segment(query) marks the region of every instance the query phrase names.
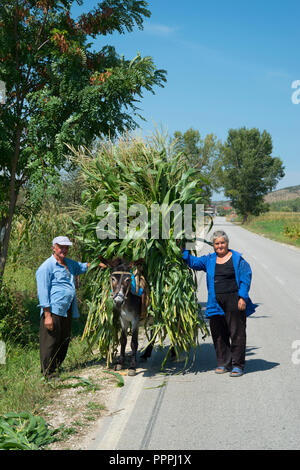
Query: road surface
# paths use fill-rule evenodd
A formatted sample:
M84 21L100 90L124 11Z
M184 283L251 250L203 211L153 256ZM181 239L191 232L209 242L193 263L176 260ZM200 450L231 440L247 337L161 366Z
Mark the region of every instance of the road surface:
M88 449L133 450L180 450L223 449L227 450L266 449L300 449L300 250L295 248L272 241L227 222L222 217L216 217L214 230L222 229L228 233L230 241L229 246L243 254L252 267L253 275L250 296L259 306L254 315L247 318L247 349L245 374L238 378L231 378L229 374L215 375L216 359L211 337L204 340L185 374L177 374L184 363L170 364L166 375L160 373L161 353L157 350L144 369L139 369L136 377L125 377L125 387L121 388L113 407L114 414L101 420L96 434ZM200 279L199 297L205 308L206 294L205 276L201 272ZM203 254L207 253L213 249L205 244Z

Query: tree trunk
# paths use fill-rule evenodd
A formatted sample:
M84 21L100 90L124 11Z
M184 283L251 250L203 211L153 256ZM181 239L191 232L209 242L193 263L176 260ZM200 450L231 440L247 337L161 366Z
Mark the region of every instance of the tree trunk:
M1 231L0 236L0 289L1 289L3 277L4 272L8 253L9 242L10 238L12 223L14 211L15 211L16 196L15 194L14 200L10 201L10 212L9 216L5 218L0 221L0 227Z
M0 230L1 228L0 237L0 289L1 289L5 267L8 253L9 242L10 238L12 225L13 217L15 210L18 189L16 185L17 164L19 159L20 149L21 127L19 126L16 131L15 149L11 167L10 195L8 215L0 221Z

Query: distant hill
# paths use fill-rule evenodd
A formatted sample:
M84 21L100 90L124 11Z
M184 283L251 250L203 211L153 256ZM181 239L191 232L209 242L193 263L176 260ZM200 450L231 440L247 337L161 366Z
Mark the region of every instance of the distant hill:
M300 185L296 185L298 186L292 186L271 192L264 197L265 201L269 203L273 202L284 201L300 198ZM222 201L212 201L212 204L216 205L217 207L226 205L227 206L231 205L229 200L224 200Z
M265 196L265 201L269 203L273 202L282 201L292 200L293 199L300 198L300 185L296 185L298 186L292 186L278 190L272 192Z

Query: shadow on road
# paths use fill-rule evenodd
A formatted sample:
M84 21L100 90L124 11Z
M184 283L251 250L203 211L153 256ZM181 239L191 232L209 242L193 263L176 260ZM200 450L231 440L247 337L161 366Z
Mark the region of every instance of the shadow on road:
M197 347L189 356L187 362L185 357L182 356L174 360L168 359L163 370L162 370L161 366L169 347L160 348L156 348L151 358L144 362L139 362L138 367L142 367L145 369L143 373L145 377L151 377L162 374L169 375L177 375L196 374L213 370L216 366L216 360L215 351L213 345L204 343Z
M271 369L280 365L280 363L267 361L263 359L250 359L246 361L245 373L249 373L262 371L266 371Z
M162 370L161 365L169 347L159 348L155 349L151 358L144 362L139 361L138 367L143 369L138 373L142 373L145 377L153 377L157 375L186 375L191 374L195 375L200 373L207 372L214 370L217 367L215 350L213 344L205 343L197 347L195 351L189 355L187 363L185 362L185 358L181 358L174 360L169 359L166 364L165 368ZM245 372L249 373L269 370L280 365L278 362L272 362L249 356L255 356L255 351L260 348L251 346L246 349L246 363Z
M249 360L249 356L254 356L255 354L254 350L261 349L258 347L247 347L246 352L246 361L245 372L248 373L262 371L266 371L278 366L281 363L267 361L263 359L256 358L250 358Z

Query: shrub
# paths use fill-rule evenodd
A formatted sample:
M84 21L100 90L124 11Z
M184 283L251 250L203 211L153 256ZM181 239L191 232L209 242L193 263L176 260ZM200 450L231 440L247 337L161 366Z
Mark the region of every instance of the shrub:
M284 235L292 239L296 239L300 238L300 224L298 223L295 223L284 226L284 232L283 230Z
M0 294L0 338L5 341L9 341L13 343L17 343L21 345L25 345L35 340L36 333L32 327L29 317L30 305L30 298L24 293L13 289L4 284L1 289Z

